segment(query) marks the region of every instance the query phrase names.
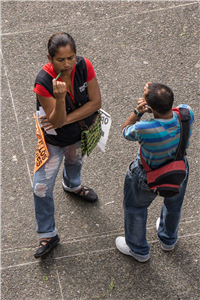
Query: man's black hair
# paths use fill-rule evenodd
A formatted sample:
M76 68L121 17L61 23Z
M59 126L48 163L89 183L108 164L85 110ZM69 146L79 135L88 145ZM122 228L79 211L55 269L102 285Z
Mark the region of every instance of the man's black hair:
M168 86L158 83L152 83L148 85L148 92L145 96L145 99L148 105L159 114L165 114L172 109L174 98L173 92L172 91Z

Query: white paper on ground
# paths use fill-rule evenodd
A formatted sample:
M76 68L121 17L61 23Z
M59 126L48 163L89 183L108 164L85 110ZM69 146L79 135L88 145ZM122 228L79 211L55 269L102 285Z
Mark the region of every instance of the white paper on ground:
M99 146L99 148L103 151L101 152L105 152L105 149L108 138L110 128L111 124L111 117L108 113L101 109L99 110L101 114L101 123L102 135L97 145Z

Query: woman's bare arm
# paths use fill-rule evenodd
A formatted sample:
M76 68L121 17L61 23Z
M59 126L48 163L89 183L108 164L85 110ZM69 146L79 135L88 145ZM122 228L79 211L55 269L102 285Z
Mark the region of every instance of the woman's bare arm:
M66 84L65 82L57 81L54 79L52 80L53 86L53 92L56 98L52 97L44 97L40 95L37 95L40 103L44 111L45 111L46 117L52 126L52 128L58 128L63 126L66 119L66 109L65 102L66 88ZM41 126L44 127L47 131L47 123L45 126ZM43 124L44 120L40 122ZM40 118L43 119L45 118Z
M101 107L101 97L99 87L95 76L91 81L88 82L88 95L89 101L85 104L68 115L67 115L65 123L65 125L81 120L89 116L96 111Z
M61 126L65 125L70 124L83 119L89 116L96 111L101 107L101 99L100 90L97 81L96 77L95 77L90 81L88 83L88 95L89 101L85 104L79 108L67 115L65 114L65 118L64 122ZM46 116L41 117L41 122L43 125L42 127L46 130L59 127L55 127L55 123L52 123L52 119L53 119L50 113L49 113L55 105L55 100L52 96L52 98L47 98L50 99L50 103L49 107L47 104L46 111L44 106L43 108L46 114ZM48 117L50 115L51 119Z

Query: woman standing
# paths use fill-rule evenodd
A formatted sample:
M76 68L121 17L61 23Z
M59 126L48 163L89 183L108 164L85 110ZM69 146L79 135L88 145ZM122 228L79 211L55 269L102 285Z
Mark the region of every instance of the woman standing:
M81 185L81 171L83 160L81 152L81 129L78 121L84 119L86 125L90 126L93 120L94 114L101 106L101 97L99 88L91 62L85 58L76 55L76 46L72 37L66 33L56 33L49 38L48 45L48 58L49 62L43 66L36 78L34 91L37 95L37 110L41 105L46 115L41 120L45 140L49 155L47 162L35 172L33 184L33 189L37 230L40 239L40 244L38 249L34 256L38 258L50 251L60 240L55 226L53 190L57 175L64 156L63 177L62 185L65 191L73 193L79 196L84 200L90 202L95 202L98 198L95 192L91 189ZM72 111L71 106L68 100L69 95L76 107L76 110ZM47 134L47 130L54 128L56 135ZM60 77L56 80L55 78L62 72Z

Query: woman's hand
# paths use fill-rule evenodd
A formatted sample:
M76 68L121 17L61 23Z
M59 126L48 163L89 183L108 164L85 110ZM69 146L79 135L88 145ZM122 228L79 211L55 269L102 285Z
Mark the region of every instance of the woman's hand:
M42 128L46 130L54 128L60 128L63 126L66 119L66 108L65 103L66 87L66 83L64 82L56 81L54 78L52 81L53 88L53 92L55 97L45 97L37 94L38 99L46 115L43 119L43 116L41 122L43 126Z
M64 100L65 102L66 91L67 93L66 84L65 82L57 81L54 79L52 80L53 88L53 92L56 100L59 101Z
M48 119L46 115L44 115L39 118L40 119L41 127L42 128L46 131L52 129L57 129L54 127L53 126Z

